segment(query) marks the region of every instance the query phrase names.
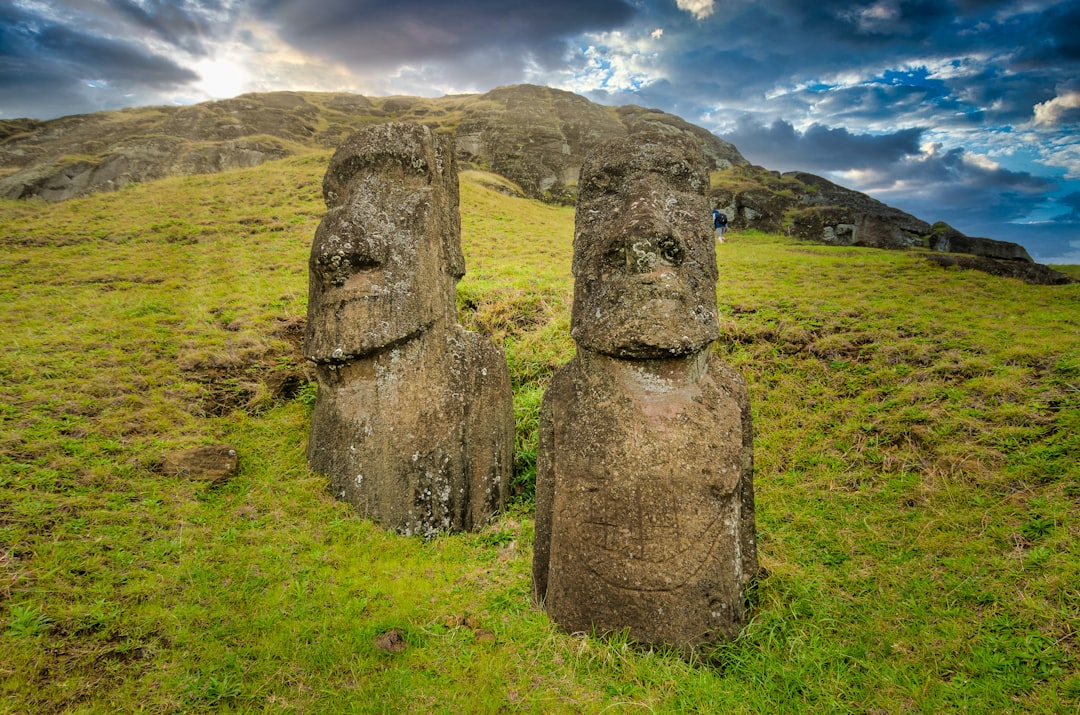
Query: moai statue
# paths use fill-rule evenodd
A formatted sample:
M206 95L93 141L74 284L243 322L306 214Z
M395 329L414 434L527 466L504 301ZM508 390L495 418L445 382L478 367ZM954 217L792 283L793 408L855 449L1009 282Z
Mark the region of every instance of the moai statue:
M537 511L533 570L535 598L561 627L570 632L627 632L636 642L668 646L688 653L699 645L734 638L746 621L743 587L757 570L752 477L752 430L747 388L741 375L715 357L711 348L719 333L716 306L717 271L711 217L705 194L709 179L702 151L692 140L668 135L636 134L600 145L588 156L581 171L574 237L572 335L578 347L574 359L556 372L542 402L536 491Z
M317 229L311 251L305 356L315 363L319 387L311 424L307 458L312 469L329 477L333 494L356 505L362 514L402 534L433 537L436 533L480 529L505 503L512 477L514 428L510 380L503 352L487 339L465 330L456 319L456 284L465 271L460 242L457 177L451 140L421 125L390 123L369 127L351 136L334 154L324 178L323 191L328 210Z

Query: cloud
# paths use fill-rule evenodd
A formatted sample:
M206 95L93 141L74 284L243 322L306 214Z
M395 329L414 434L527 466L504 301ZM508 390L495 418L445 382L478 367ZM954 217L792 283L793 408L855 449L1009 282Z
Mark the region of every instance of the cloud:
M1058 198L1058 203L1067 208L1067 212L1057 217L1058 221L1066 221L1072 223L1080 223L1080 192L1074 192Z
M766 126L745 115L738 122L734 131L725 133L723 138L735 144L750 161L772 168L786 170L826 171L867 169L892 164L906 157L919 154L923 130L918 128L904 130L884 135L857 134L843 128L830 128L815 123L800 133L789 121L777 120Z
M714 10L714 0L676 0L678 8L688 12L694 16L697 20L703 20L713 14Z
M12 5L0 5L0 103L6 116L41 116L41 106L55 111L72 104L73 97L82 97L86 105L84 111L103 107L125 96L149 97L160 91L168 91L198 78L196 73L165 56L123 39L91 34L55 21L49 17Z
M214 20L221 20L220 13L213 13L211 8L192 4L184 1L144 0L137 2L133 0L108 0L108 4L120 16L132 22L138 29L147 31L171 45L182 48L193 54L204 54L204 39L214 34Z
M929 221L945 220L967 234L995 237L1000 224L1025 221L1041 206L1049 204L1058 186L1056 181L1027 172L1008 169L985 157L972 154L959 147L947 149L938 144L929 144L922 147L918 154L906 156L894 163L881 165L864 172L837 172L840 183L869 193L879 199Z
M443 0L398 0L394 2L358 3L353 0L326 0L314 4L311 0L260 0L251 7L259 18L275 25L283 39L309 53L333 59L368 71L376 67L390 68L442 63L448 75L457 67L475 69L475 57L486 57L524 73L530 61L553 66L562 61L567 39L588 32L614 29L632 18L634 9L624 0L550 0L542 3L525 0L472 0L460 3L448 3Z
M1054 2L1030 5L1026 3L1018 3L1016 10L1002 25L1024 31L1025 37L1013 61L1014 67L1019 70L1029 70L1058 66L1067 77L1070 65L1080 61L1080 37L1075 29L1080 26L1080 2L1069 0L1063 2Z
M573 91L597 94L601 92L611 95L621 93L632 94L646 86L664 79L664 74L657 66L663 31L657 31L641 36L634 36L618 31L586 35L584 39L588 44L580 54L580 60L566 76L554 83L561 88Z
M839 12L838 16L851 24L857 34L873 36L925 36L931 32L932 25L949 11L945 3L921 0L878 0L865 6L856 6Z
M1039 126L1056 126L1064 124L1073 125L1080 124L1080 91L1071 90L1034 106L1034 125Z
M736 121L735 130L721 136L734 144L750 161L773 169L806 171L820 174L842 185L863 192L928 221L944 220L970 235L1001 235L1003 224L1024 221L1040 207L1050 205L1058 184L1054 180L1028 172L1009 169L991 157L959 147L948 148L938 142L926 142L927 128L912 128L884 134L856 133L846 129L813 124L801 132L789 122L778 120L766 125L745 114Z

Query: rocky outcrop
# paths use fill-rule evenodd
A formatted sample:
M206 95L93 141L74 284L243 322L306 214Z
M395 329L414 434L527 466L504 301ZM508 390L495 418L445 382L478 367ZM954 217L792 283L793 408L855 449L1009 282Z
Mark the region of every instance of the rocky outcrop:
M531 85L498 88L483 96L485 101L464 109L464 117L455 132L459 159L500 174L520 185L526 195L548 201L573 202L582 159L591 148L600 142L644 131L659 132L666 136L690 136L702 145L713 169L748 163L733 146L705 130L664 112L636 107L605 108L567 91Z
M928 238L928 247L938 251L954 253L970 254L987 258L1013 261L1032 262L1030 255L1022 246L1014 243L979 237L969 237L960 232L943 222L933 224L931 234Z
M978 256L958 254L928 254L926 259L945 268L976 270L1000 277L1015 278L1034 285L1064 285L1078 282L1072 277L1041 264L1016 260L1004 260Z
M936 251L966 254L997 260L1032 262L1030 255L1020 244L985 238L967 236L941 221L934 225L863 194L837 185L821 177L803 172L777 173L758 167L736 167L721 178L721 183L710 192L712 204L728 214L732 227L788 234L804 240L834 245L848 245L890 249L924 248Z

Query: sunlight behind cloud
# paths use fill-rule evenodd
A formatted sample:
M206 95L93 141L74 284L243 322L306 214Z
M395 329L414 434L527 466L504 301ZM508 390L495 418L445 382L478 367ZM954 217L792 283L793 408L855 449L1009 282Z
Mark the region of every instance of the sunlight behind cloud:
M1042 151L1044 156L1038 162L1043 165L1062 169L1065 173L1064 178L1070 180L1080 179L1080 146L1071 138L1065 137L1053 142Z
M231 59L206 59L195 64L194 69L201 79L195 84L195 89L212 99L219 99L230 98L245 92L248 84L250 75L246 69L239 61Z

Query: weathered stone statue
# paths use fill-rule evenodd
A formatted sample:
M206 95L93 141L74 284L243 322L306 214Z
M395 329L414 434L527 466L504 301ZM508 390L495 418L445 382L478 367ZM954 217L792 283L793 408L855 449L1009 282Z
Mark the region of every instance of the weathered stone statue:
M585 160L579 185L573 263L575 291L571 325L577 355L555 374L542 402L538 460L534 595L557 623L567 631L628 631L632 640L690 651L698 644L732 639L745 622L743 586L757 570L752 477L752 431L747 389L740 375L714 357L711 347L719 332L715 306L717 272L711 217L705 194L709 179L700 147L675 136L634 134L628 139L602 144Z
M305 341L305 356L315 363L319 386L308 446L308 461L313 470L328 475L335 495L356 505L362 514L403 534L432 536L439 532L479 529L504 505L512 475L514 430L510 381L503 352L485 338L465 330L457 323L455 285L465 271L460 241L457 176L449 137L435 134L426 126L394 123L368 127L349 138L332 157L322 187L328 211L318 227L310 255L309 305Z

